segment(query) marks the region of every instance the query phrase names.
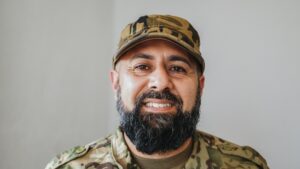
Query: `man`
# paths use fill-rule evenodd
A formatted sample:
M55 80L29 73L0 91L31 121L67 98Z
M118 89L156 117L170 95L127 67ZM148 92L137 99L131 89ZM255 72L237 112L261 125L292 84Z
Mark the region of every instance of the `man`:
M189 22L182 18L168 15L151 15L141 17L136 21L126 26L122 33L117 53L113 59L113 69L110 74L112 85L117 97L117 109L121 117L120 126L116 133L105 138L87 145L76 147L59 155L48 164L46 169L90 169L113 168L135 169L139 168L146 169L197 169L268 169L266 162L256 151L249 147L242 147L206 133L196 130L198 119L202 93L205 79L203 74L205 65L199 49L200 45L199 35Z

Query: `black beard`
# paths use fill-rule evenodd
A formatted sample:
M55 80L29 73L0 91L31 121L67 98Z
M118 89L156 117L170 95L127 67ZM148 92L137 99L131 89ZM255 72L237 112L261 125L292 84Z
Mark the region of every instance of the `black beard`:
M169 90L165 90L161 92L150 91L141 95L141 96L137 98L134 109L131 111L126 110L126 109L120 95L120 91L118 91L117 96L117 109L121 116L120 127L126 134L134 145L135 145L137 150L147 154L152 154L156 152L165 152L170 150L174 150L181 146L184 142L194 134L199 119L200 113L199 111L201 102L201 95L199 90L197 91L196 100L194 106L190 112L183 112L182 107L183 103L181 99L172 94ZM162 114L147 112L141 112L141 107L143 106L143 102L145 98L149 98L164 99L170 100L176 106L177 112L174 114Z

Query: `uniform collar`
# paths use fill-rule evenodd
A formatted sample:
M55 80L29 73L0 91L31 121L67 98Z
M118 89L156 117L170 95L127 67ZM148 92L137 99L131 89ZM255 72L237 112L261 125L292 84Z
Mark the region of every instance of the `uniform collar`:
M124 137L124 135L120 128L118 128L112 140L112 148L113 156L120 166L125 166L128 168L140 168L133 161L131 154L126 144ZM201 166L201 169L204 169L209 168L207 164L207 161L209 161L209 155L207 149L207 144L200 135L196 131L193 137L193 149L191 155L187 161L185 165L185 169L194 169L196 165L197 166Z

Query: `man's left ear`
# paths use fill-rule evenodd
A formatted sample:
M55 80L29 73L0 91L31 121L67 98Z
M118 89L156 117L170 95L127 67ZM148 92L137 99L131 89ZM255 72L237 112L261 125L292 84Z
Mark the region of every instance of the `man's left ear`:
M205 83L205 76L202 74L199 78L199 83L200 91L201 95L202 95Z

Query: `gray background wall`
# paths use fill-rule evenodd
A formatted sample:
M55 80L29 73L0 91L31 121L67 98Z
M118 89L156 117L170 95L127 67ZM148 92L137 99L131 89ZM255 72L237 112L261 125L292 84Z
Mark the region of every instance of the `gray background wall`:
M118 115L115 110L113 95L111 91L108 75L112 56L116 48L120 30L129 22L135 20L138 16L150 13L162 13L178 15L190 20L199 32L202 40L202 51L207 64L205 89L200 123L198 128L243 145L250 145L263 154L272 169L299 169L298 156L300 137L299 109L300 79L299 55L300 21L299 1L254 0L242 1L235 0L219 1L213 0L209 1L199 0L179 1L137 0L125 1L121 0L107 1L91 0L87 1L73 0L0 0L0 153L0 169L22 168L27 169L44 168L45 164L57 153L77 145L87 143L114 131L118 123Z

